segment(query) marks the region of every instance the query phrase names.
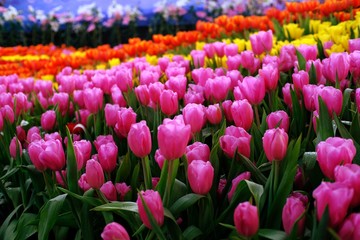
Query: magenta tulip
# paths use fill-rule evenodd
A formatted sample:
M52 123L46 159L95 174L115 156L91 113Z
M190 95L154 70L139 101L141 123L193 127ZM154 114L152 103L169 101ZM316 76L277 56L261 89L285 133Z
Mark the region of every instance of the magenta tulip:
M100 146L98 150L98 158L103 170L106 172L110 173L115 169L117 161L118 152L118 148L114 142L110 142Z
M253 77L249 76L244 78L242 82L239 83L239 86L243 99L247 99L252 105L257 105L261 103L265 96L265 84L264 80L260 77Z
M101 167L100 163L93 159L91 159L87 161L86 166L86 172L85 170L86 176L86 180L90 187L94 188L95 189L100 189L100 188L104 183L104 175L102 165Z
M233 102L230 109L232 118L235 123L235 126L245 128L243 129L248 130L250 129L253 122L253 112L252 108L250 104L247 100L238 100Z
M162 226L164 222L164 209L161 197L159 193L159 192L152 190L145 190L147 191L142 191L138 193L138 197L136 202L138 207L138 211L141 219L143 223L147 228L152 229L152 227L144 206L143 202L144 202L149 210L150 214L154 219L156 223L160 226ZM140 195L142 196L143 200L141 199Z
M136 97L140 104L144 105L145 106L149 105L150 101L150 97L149 90L147 85L140 85L136 87L135 90Z
M297 61L296 50L296 48L292 45L284 45L280 50L279 61L280 59L280 64L279 66L280 70L285 72L293 68L294 66L295 61Z
M215 50L216 55L219 57L223 57L225 53L224 52L224 51L226 44L222 42L215 42L213 43L212 43Z
M356 153L356 149L352 140L350 139L345 139L337 137L331 137L326 140L319 143L316 148L317 156L317 160L321 169L325 176L331 179L334 179L334 173L335 167L339 165L344 164L352 163L354 157Z
M259 228L259 221L258 210L256 206L254 206L249 202L241 202L243 203L239 203L234 212L234 221L237 232L241 235L246 237L250 237L256 234Z
M199 68L204 66L206 53L204 52L206 51L198 50L192 50L190 53L195 68Z
M238 70L241 64L241 56L239 54L235 54L237 55L227 57L226 63L229 71L234 70Z
M216 125L220 123L222 119L222 111L219 104L213 104L215 105L210 105L206 108L205 112L207 120L212 124Z
M153 71L147 70L145 70L141 72L139 79L140 85L147 85L147 86L152 83L158 82L160 77L159 73Z
M115 73L115 82L122 92L127 92L133 88L133 78L132 69L124 68L118 68Z
M84 101L86 109L90 111L92 113L97 113L103 106L103 101L104 95L102 90L98 88L93 88L91 89L87 88L89 89L85 89L83 93ZM90 100L91 98L91 102Z
M187 105L183 108L182 113L184 120L185 124L189 124L191 127L191 132L194 134L200 132L206 122L205 108L203 105L199 104L194 104L192 103Z
M201 86L204 87L206 83L209 78L213 78L214 77L214 73L213 69L209 68L197 68L199 69L194 69L191 73L192 78L193 80L196 84Z
M295 223L297 223L297 234L299 237L303 233L305 225L305 218L304 214L306 210L307 205L306 207L308 201L306 196L301 194L299 194L303 196L298 197L298 195L293 195L287 198L287 199L282 211L282 220L284 229L287 234L290 235L294 227Z
M121 225L115 222L113 222L106 225L102 233L101 234L101 238L104 240L130 240L129 234L127 232L125 228Z
M202 195L206 195L210 190L211 189L214 175L214 169L209 161L198 160L194 160L189 164L187 172L189 183L191 188L194 193Z
M217 77L208 79L206 82L204 90L205 95L206 99L210 100L212 102L218 102L223 101L226 97L230 89L231 85L231 80L230 78L225 76L220 76L222 77Z
M251 176L251 173L247 171L245 172L244 172L239 175L232 180L232 184L230 190L227 195L229 203L230 202L231 202L233 196L236 190L239 183L243 180L249 180Z
M78 181L78 186L85 192L87 191L92 187L88 184L85 172L84 174L82 174Z
M330 227L336 227L341 224L346 216L354 193L353 189L349 188L346 184L337 182L332 183L328 182L322 182L313 192L313 196L315 199L315 204L317 216L317 219L320 220L324 213L326 207L328 207L329 215Z
M263 66L259 71L259 76L263 79L265 83L265 87L266 91L274 91L277 87L280 76L278 68L272 64L270 64Z
M107 200L112 201L116 201L117 199L117 193L116 189L114 185L111 181L108 181L101 186L100 191L103 193Z
M90 159L92 147L91 142L86 140L82 140L78 141L74 141L73 144L75 154L77 165L77 170L80 171L85 165L87 161L88 160Z
M198 160L209 161L210 159L210 149L208 145L200 142L196 142L186 147L186 155L188 163L189 164L194 160Z
M105 106L104 110L105 114L105 121L108 127L114 127L116 125L117 121L117 113L120 109L119 105L115 104L114 105L107 103Z
M246 51L241 52L240 57L241 55L241 63L244 68L248 70L250 74L254 74L260 67L260 60L255 57L253 52L251 51L246 50Z
M114 143L114 139L112 135L99 135L94 141L94 145L97 151L98 151L101 145L109 143Z
M346 184L355 191L351 202L351 206L354 207L360 205L360 166L356 164L348 164L344 165L336 166L334 171L335 179L336 182L341 182Z
M131 187L127 185L127 184L123 182L124 183L116 183L115 186L116 190L119 195L119 199L122 201L124 201L126 195L131 189Z
M284 130L280 128L275 128L277 129L267 129L262 139L263 141L263 146L265 154L267 158L270 162L275 161L281 161L285 157L287 149L288 141L288 135Z
M285 130L285 132L288 132L289 127L290 123L289 117L287 113L284 111L281 110L270 113L266 118L266 121L268 125L269 129L275 128L277 127L281 128Z
M161 94L160 95L160 106L161 110L165 115L170 116L174 115L177 113L179 104L178 100L178 96L176 92L174 92L171 90L163 90Z
M308 84L309 84L309 75L306 71L302 70L300 71L292 74L292 78L295 90L299 96L302 91L303 87Z
M341 53L335 53L330 55L330 57L323 60L323 74L326 79L332 83L335 84L337 78L338 82L340 82L346 78L348 74L350 65L350 61L348 53L345 52Z
M305 59L307 61L312 60L316 60L317 58L317 46L315 45L309 45L301 44L297 49L302 55Z
M220 147L229 158L233 158L236 153L237 152L243 155L248 158L249 156L250 158L250 147L251 135L248 133L242 128L240 127L230 126L226 128L224 136L221 136L219 140L220 140Z
M166 89L169 89L177 93L178 97L178 99L183 99L186 91L187 82L187 78L186 77L182 75L180 75L176 76L170 77L168 81L166 81L165 85Z
M55 111L51 110L49 110L42 114L41 119L41 125L42 127L45 131L49 131L53 129L55 125L56 121L56 115Z
M151 151L152 145L150 129L148 127L145 120L143 120L138 123L132 124L127 138L129 147L134 154L139 158L143 158L148 155Z
M19 154L20 158L22 155L22 146L20 142L17 137L13 137L10 143L9 149L10 153L10 156L13 158L17 158L15 157Z
M128 133L130 130L131 125L136 122L136 114L131 107L127 108L122 108L118 111L117 116L117 122L115 126L115 128L122 137L127 137Z
M238 52L238 48L239 48L237 44L233 43L229 44L227 44L224 48L225 55L227 56L227 57L236 55Z
M360 88L357 88L355 94L355 101L357 108L358 112L360 112Z
M358 213L352 213L346 218L342 224L338 233L338 234L340 237L340 239L355 240L360 239L360 228L358 227L360 223L360 214Z
M250 37L250 42L252 47L252 51L256 54L259 55L264 52L267 52L271 51L273 43L273 35L271 30L267 30L269 31L261 31L255 34L252 34Z

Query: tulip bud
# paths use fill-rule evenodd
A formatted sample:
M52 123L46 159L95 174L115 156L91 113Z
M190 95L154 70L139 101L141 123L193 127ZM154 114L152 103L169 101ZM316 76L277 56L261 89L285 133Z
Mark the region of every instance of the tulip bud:
M224 152L229 158L233 158L236 152L236 151L240 154L244 155L246 157L250 157L250 147L251 135L248 133L242 128L240 127L231 126L227 127L225 131L225 135L220 137L220 146Z
M120 109L119 105L115 104L115 105L110 104L106 104L104 109L105 115L105 119L107 126L112 127L114 127L117 122L117 113Z
M344 239L353 240L360 239L360 230L358 226L359 226L360 222L360 214L358 213L353 213L345 219L338 233L340 239Z
M252 205L248 202L241 202L236 208L234 212L234 221L236 229L240 235L247 237L250 237L256 234L258 230L259 226L259 220L258 211L257 207Z
M96 161L92 159L91 159L87 161L86 166L86 180L90 187L94 188L95 189L100 189L100 188L104 183L104 175L103 170L99 162Z
M117 116L117 122L115 128L121 136L126 137L127 137L128 133L130 130L131 125L136 122L136 114L131 107L127 108L122 108L118 111Z
M136 202L138 207L138 211L141 219L143 223L147 228L152 229L151 223L145 210L144 203L145 203L151 215L159 226L162 226L164 222L164 209L161 197L159 193L159 192L152 190L145 190L147 191L142 191L138 193L138 197ZM140 196L141 195L143 199L143 202Z
M13 137L10 143L9 149L10 153L10 155L12 158L16 158L17 154L19 153L20 158L22 155L22 146L19 140L15 137Z
M98 150L98 158L101 165L104 171L109 173L113 171L115 169L117 161L118 153L118 148L114 142L110 142L100 146Z
M280 111L273 112L269 114L266 118L266 121L270 129L278 127L284 129L286 133L288 131L290 123L289 117L287 113L285 111L279 110Z
M124 201L126 195L131 189L132 188L125 183L116 183L115 186L116 190L120 197L118 198L122 201Z
M304 229L305 220L305 216L302 216L303 215L306 210L307 198L305 195L301 195L304 196L305 198L305 202L303 201L302 200L301 196L299 198L297 195L293 195L289 197L288 197L282 211L282 220L284 229L287 234L290 235L295 224L297 221L297 235L301 235L303 233ZM299 219L300 217L302 215L301 219Z
M280 161L285 157L287 149L288 141L288 135L284 130L280 128L275 128L277 129L268 129L265 133L262 139L263 141L263 147L267 158L270 162L275 161Z
M109 201L116 201L117 199L117 193L116 189L114 185L111 181L108 181L101 186L100 190Z
M151 151L152 146L151 135L150 130L146 124L146 121L142 120L142 121L138 123L132 124L127 138L128 140L128 144L131 150L137 157L142 158L143 158L148 155Z
M182 75L180 75L176 76L170 77L168 81L166 81L165 85L166 89L169 89L177 93L178 97L178 99L183 99L184 95L186 91L187 82L187 78L186 77Z
M183 108L182 113L184 120L185 124L189 124L191 126L191 130L192 134L200 132L203 126L205 125L206 121L205 108L203 105L199 104L194 104L192 103L187 105Z
M233 102L230 109L231 111L231 115L236 126L244 128L245 130L249 130L250 129L253 122L253 111L251 105L248 101L248 100L243 99L245 100L237 100Z
M230 191L228 193L228 199L230 203L231 201L233 196L239 183L243 180L249 180L251 176L251 173L247 171L242 173L232 180L232 183Z
M196 142L186 147L186 156L189 164L194 160L198 160L209 161L210 159L210 149L208 145L200 142Z
M252 50L255 54L259 55L264 52L268 52L271 51L273 43L273 38L272 31L270 30L266 31L259 31L258 33L250 35L250 39Z
M210 105L206 108L205 112L207 120L212 124L216 125L220 123L222 119L222 112L219 104L213 104L215 105Z
M223 101L226 97L230 89L231 85L231 80L230 78L225 76L220 76L222 77L217 77L208 79L205 84L204 91L206 99L210 100L212 102L218 102Z
M227 44L224 48L225 55L227 56L227 57L236 55L238 52L238 48L239 48L237 44L233 43L229 44Z
M178 97L177 93L172 91L173 90L164 90L160 95L160 106L161 110L165 115L170 116L171 116L177 113L178 109Z
M41 124L42 128L46 131L48 131L52 130L55 125L56 121L56 115L55 111L51 110L49 110L42 114L41 119Z
M354 207L358 206L360 203L360 166L356 164L348 164L344 165L336 166L334 171L335 179L336 182L341 182L346 184L355 191L351 202L351 206Z
M124 240L130 240L130 238L125 228L121 225L115 222L113 222L106 225L102 233L101 234L101 238L104 240L117 240L115 239Z
M189 183L191 188L193 192L197 194L206 195L210 190L212 185L214 174L214 169L209 161L204 162L203 160L194 160L189 164L187 172Z
M242 99L246 99L253 105L257 105L261 103L265 96L265 83L262 77L253 77L249 76L244 78L242 82L239 83L239 86L242 97Z
M78 181L78 186L85 192L91 188L92 187L88 184L86 175L84 172L84 175L83 173Z

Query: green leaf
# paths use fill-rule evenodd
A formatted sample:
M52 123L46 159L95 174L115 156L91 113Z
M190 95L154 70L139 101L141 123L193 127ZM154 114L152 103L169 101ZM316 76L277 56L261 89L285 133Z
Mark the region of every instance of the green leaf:
M358 112L356 112L353 118L352 123L350 129L350 133L355 141L359 144L360 144L360 127L359 116Z
M264 189L262 185L255 183L251 181L245 180L246 183L251 193L254 198L256 205L259 207L261 197L264 192Z
M202 235L202 231L200 229L193 225L192 225L188 227L187 227L183 233L184 238L187 240L192 240L197 238L201 236Z
M319 95L319 100L318 98L320 110L319 113L319 119L317 125L317 133L318 141L325 141L327 138L332 137L334 136L334 132L333 128L332 121L329 115L328 110L324 102Z
M130 152L127 152L125 156L123 157L119 168L118 169L116 176L116 182L125 182L125 181L130 174L131 172L131 165L130 156Z
M244 156L240 154L239 154L241 161L242 164L244 165L245 169L251 172L251 176L256 179L259 184L264 185L266 184L267 179L262 173L255 165L253 162Z
M258 234L260 236L267 239L274 240L282 240L287 238L287 236L285 232L279 230L271 229L259 229Z
M22 206L20 205L16 207L7 217L2 224L0 228L0 239L6 239L5 236L6 236L6 232L9 227L11 223L11 220L20 208Z
M351 94L353 90L354 89L346 88L343 93L343 99L342 110L340 116L343 116L346 110L347 112L350 109L349 106Z
M67 194L63 194L49 200L40 211L40 217L38 229L38 239L40 240L44 239L48 239L50 230L52 229L56 222L64 201L65 201Z
M92 209L94 211L127 211L131 212L138 213L138 208L136 203L134 202L122 202L114 201L112 202L98 206Z
M59 190L63 192L68 194L70 196L80 200L84 203L86 203L92 206L98 206L102 204L102 201L99 199L94 197L84 196L79 195L69 191L69 190L58 187ZM93 189L91 189L87 191L93 191Z
M204 197L203 195L193 194L195 193L190 193L180 198L171 206L170 211L176 216L177 216L183 211L187 209L194 204L200 199Z
M17 225L16 232L17 234L15 239L17 240L21 240L26 239L33 235L38 231L37 228L38 223L36 214L28 213L23 213L20 217Z
M310 68L309 75L310 84L317 84L317 76L315 67L313 63L312 63Z
M321 42L320 38L318 38L317 41L318 57L322 60L326 58L325 53L324 55L324 50L322 40Z
M285 36L284 30L280 23L276 20L278 19L273 18L272 20L275 31L275 33L277 40L281 40L279 41L285 40L286 37Z
M72 137L68 128L66 126L66 131L68 140L67 151L67 181L69 190L74 193L78 193L79 190L78 185L77 165L74 149L73 144Z
M299 71L302 70L306 71L306 61L303 55L297 50L296 49L296 54L297 56L299 69L298 69Z
M325 239L329 239L329 238L327 230L329 219L329 211L327 205L318 225L316 223L316 211L314 214L314 227L313 225L311 240Z
M224 227L229 229L234 230L236 231L236 227L232 225L223 223L220 223L218 224Z
M291 89L290 92L292 101L293 111L293 119L291 123L290 129L293 129L294 133L295 136L299 136L303 131L305 127L304 114L304 108L300 106L299 100L294 90Z

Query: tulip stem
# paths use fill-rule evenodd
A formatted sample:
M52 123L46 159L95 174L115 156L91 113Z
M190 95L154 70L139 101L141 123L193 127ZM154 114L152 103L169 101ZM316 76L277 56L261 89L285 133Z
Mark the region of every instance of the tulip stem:
M254 105L255 112L256 122L258 127L260 127L260 120L259 116L258 107L257 105Z
M143 170L145 186L146 189L152 189L152 185L151 172L150 167L149 160L148 156L143 157L145 158L141 158Z
M280 165L280 161L273 161L274 171L275 172L274 177L273 191L273 195L275 198L277 190L278 186L279 176Z
M168 172L167 179L164 196L164 207L167 207L169 204L172 188L174 183L177 171L179 163L179 159L174 159L176 160L167 160L168 162ZM175 176L173 176L174 174Z

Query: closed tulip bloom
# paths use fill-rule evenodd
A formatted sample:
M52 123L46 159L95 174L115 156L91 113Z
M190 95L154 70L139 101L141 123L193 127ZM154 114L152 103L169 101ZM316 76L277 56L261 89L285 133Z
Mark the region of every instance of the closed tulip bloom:
M121 91L117 85L113 85L113 87L111 89L111 97L113 104L116 104L120 106L121 107L126 107L127 105L126 100L125 100L123 95Z
M29 143L28 150L29 156L31 161L37 170L41 171L41 172L47 169L47 166L40 160L39 156L42 151L43 151L42 144L46 141L42 140L36 140Z
M223 107L225 117L228 122L233 122L233 118L232 116L231 109L233 102L230 100L226 100L221 103L222 109Z
M276 128L277 126L285 130L285 132L288 132L290 122L288 114L284 111L283 110L279 110L271 113L266 117L266 121L268 125L269 129Z
M103 170L100 164L100 163L93 159L91 159L87 161L86 166L86 172L85 170L86 176L86 180L90 187L94 188L95 189L100 189L100 188L104 183L104 175Z
M277 88L279 77L280 79L279 71L277 67L272 64L270 64L263 66L259 71L259 76L264 80L265 84L265 90L268 91L273 91Z
M91 188L92 187L88 184L85 172L84 174L82 174L78 181L78 185L80 188L81 189L85 192Z
M255 57L253 52L251 51L246 50L246 51L241 52L240 57L241 55L241 63L243 67L247 69L250 73L250 74L254 74L260 66L260 60L256 58Z
M336 80L336 77L339 82L343 80L347 77L349 70L350 64L349 57L348 53L344 52L342 53L334 53L329 56L329 58L324 59L323 62L323 73L324 77L332 83L335 84Z
M360 50L360 38L356 38L358 39L349 39L348 44L349 42L349 52L351 53L357 50Z
M233 70L238 70L241 64L241 56L239 54L235 54L237 55L227 57L226 63L228 67L229 72L230 71Z
M109 143L114 143L114 139L112 135L101 135L97 136L97 137L94 142L94 145L97 151L98 151L101 145Z
M130 130L131 125L136 122L136 114L131 107L127 108L122 108L118 111L117 116L117 122L115 126L115 127L122 137L127 137L128 133Z
M233 158L236 152L243 155L248 158L249 156L250 158L250 147L251 135L248 133L242 128L240 127L230 126L226 128L224 136L220 136L220 147L229 158Z
M209 78L213 78L214 77L214 73L213 69L209 68L199 68L197 69L193 69L191 73L193 81L198 85L205 87L206 82Z
M312 84L308 84L303 86L303 97L306 109L311 112L316 110L316 101L318 101L318 91L320 88L319 86Z
M145 106L149 105L150 101L150 97L149 90L147 85L140 85L136 87L135 90L136 97L140 104L144 105Z
M10 153L10 155L12 158L16 158L16 157L18 153L21 158L22 154L22 146L20 142L17 138L18 137L13 137L10 143L9 149Z
M336 166L334 171L335 179L336 182L342 182L346 184L355 191L351 202L351 206L354 207L358 206L360 203L360 166L356 164L345 164L347 165L342 165Z
M300 71L292 74L292 78L295 90L299 96L302 91L303 87L304 86L308 84L309 84L309 75L306 71L302 70Z
M359 83L360 75L360 50L357 50L349 54L350 65L349 70L351 72L354 83Z
M260 77L253 77L249 76L251 77L245 77L241 83L239 83L239 87L242 95L244 99L246 99L253 105L257 105L261 103L265 96L265 84L264 80Z
M301 44L297 49L302 55L305 59L307 61L312 60L316 60L317 58L317 46L315 45L311 45Z
M47 140L49 141L45 141L42 145L43 150L39 155L40 161L44 163L47 167L54 171L60 171L65 165L65 155L61 142L58 140Z
M156 72L148 70L143 70L140 75L139 77L140 85L148 85L152 83L158 82L160 77L160 75Z
M239 175L232 180L232 184L230 190L227 195L229 203L230 202L231 202L233 196L236 190L239 183L243 180L249 180L251 176L251 173L247 171L245 172L244 172Z
M131 187L127 185L127 184L123 182L124 183L116 183L115 186L116 190L119 195L119 199L122 201L124 201L126 195L131 189Z
M151 83L149 86L149 92L151 101L157 105L161 104L160 103L160 96L162 92L163 92L165 87L163 83L159 82L154 82L156 83Z
M343 96L342 91L331 86L326 86L318 90L318 95L321 97L325 104L328 110L328 112L331 117L333 116L333 111L338 116L340 115L342 108ZM316 109L319 113L319 102L317 101L315 103Z
M116 201L117 199L117 193L116 189L114 185L111 181L108 181L101 186L100 190L109 201Z
M53 129L55 125L56 121L56 115L55 111L51 110L49 110L42 114L41 119L41 125L42 127L45 131L49 131Z
M328 207L329 213L329 219L331 227L336 227L341 224L346 216L354 193L353 189L349 188L346 184L338 182L331 183L329 182L322 182L313 192L313 196L315 200L315 204L317 216L317 219L320 220L324 213L326 207Z
M165 115L170 116L174 115L177 113L179 105L179 102L177 93L172 91L173 90L164 90L160 95L160 106L161 110Z
M88 88L83 91L83 93L84 101L86 109L90 111L92 113L97 113L103 106L103 99L104 95L102 90L98 88L94 88L90 89Z
M92 147L91 142L86 140L81 140L79 141L74 141L73 145L76 159L77 165L77 170L79 171L84 167L86 162L90 159Z
M161 153L159 149L158 148L155 152L155 157L154 157L156 162L158 165L161 170L163 166L166 159L165 158Z
M285 72L293 68L294 67L294 63L297 59L295 46L291 45L285 45L280 49L280 53L279 57L280 61L280 65L279 66L280 70Z
M207 57L209 58L213 58L215 54L215 49L213 43L208 43L204 45L203 49L205 52Z
M168 160L173 160L179 158L185 154L186 147L188 143L190 136L191 130L191 126L180 122L174 119L175 120L170 120L165 122L158 127L158 136L157 134L158 144L159 148L163 156Z
M270 30L266 31L261 31L255 34L252 34L250 37L250 41L252 49L252 50L255 54L259 55L264 52L268 52L271 51L273 43L273 38L272 31Z
M160 57L162 58L158 58L158 65L159 65L162 72L165 72L166 68L167 68L170 61L171 60L167 57Z
M247 132L250 129L253 122L253 111L251 106L248 100L238 100L233 102L230 109L232 118L235 123L236 126L244 128Z
M14 112L13 109L8 105L4 105L6 106L1 107L0 112L3 117L3 120L5 120L12 124L13 122L14 124L15 118Z
M225 53L224 52L224 51L226 44L222 42L214 42L213 44L215 51L216 55L219 57L223 57Z
M194 142L194 143L186 147L186 156L189 164L194 160L198 160L209 161L210 159L210 149L208 145L200 142Z
M220 76L222 77L217 77L210 79L208 79L205 85L204 91L206 99L207 99L213 102L218 102L223 101L226 97L231 86L231 80L230 78L225 76Z
M133 79L132 69L124 68L118 68L115 73L115 82L122 92L128 92L128 91L133 89Z
M100 146L98 150L98 158L101 165L104 171L110 173L115 169L117 161L118 153L118 148L115 143L111 142L110 142Z
M263 141L263 147L267 158L270 162L275 161L280 161L285 157L287 149L288 141L288 135L284 130L280 128L275 128L277 129L268 129L265 133L262 139Z
M351 215L346 218L341 226L339 231L338 234L340 237L340 239L355 240L360 239L360 228L358 227L360 223L360 214L358 213L352 213Z
M322 70L323 66L321 60L319 59L315 59L317 60L310 60L306 62L306 71L309 72L310 72L311 67L313 64L315 69L316 75L316 79L318 84L326 84L326 80L323 75Z
M324 141L320 142L317 146L316 150L317 154L317 160L321 169L325 176L331 179L334 179L334 171L335 167L341 164L345 164L352 163L354 157L356 153L356 149L352 140L351 139L347 139L336 137L332 137Z
M238 45L234 43L230 43L232 44L227 44L224 48L225 55L227 56L227 57L236 55L238 53L238 49L239 49Z
M291 92L291 88L293 91L294 87L293 84L287 83L286 83L282 89L283 96L285 104L291 109L292 109L292 103Z
M187 78L185 76L181 75L178 76L170 77L168 81L166 81L165 85L166 89L169 89L177 93L178 95L178 99L183 99L186 91L187 82Z
M222 111L219 104L215 104L213 105L209 105L206 109L205 111L207 120L212 124L216 125L220 123L222 119Z
M191 126L191 130L192 134L200 132L206 122L205 108L203 105L199 104L194 104L192 103L187 105L183 108L182 113L184 120L185 124L189 124Z
M205 101L204 94L204 89L202 86L193 84L189 84L188 87L188 89L184 96L184 105L186 105L190 103L194 103L201 104Z
M58 139L61 142L63 142L61 135L60 136L59 132L55 132L53 133L49 133L51 134L46 133L44 136L44 140L47 141L51 139L54 140ZM75 139L75 136L74 137ZM66 144L67 146L67 143Z
M159 193L159 192L152 190L145 190L147 191L142 191L138 193L138 197L136 202L138 207L138 211L141 219L143 223L147 228L152 229L152 227L149 219L146 213L144 205L140 197L140 195L142 195L144 202L147 206L149 210L150 214L154 219L156 223L160 226L162 226L164 222L164 209L161 197Z
M214 169L209 161L204 162L203 160L193 160L189 165L187 171L189 183L191 188L193 192L197 194L205 195L211 190L214 174Z
M206 53L204 51L200 50L193 50L190 52L191 58L192 56L193 63L196 69L197 68L202 67L204 66Z
M29 143L34 141L42 139L41 138L40 131L38 127L34 126L35 127L32 127L28 130L27 135L26 141Z
M114 127L116 125L117 121L117 113L120 109L119 105L115 104L114 105L107 103L105 106L104 110L105 114L105 119L107 126L112 127Z
M307 199L306 195L302 195L306 198L306 201L304 201L296 195L291 195L293 196L288 197L282 211L282 220L284 229L287 234L290 235L296 222L297 222L297 234L299 237L303 233L305 225L305 216L304 214L306 210Z
M250 237L256 234L259 228L259 221L258 210L256 206L254 206L249 202L241 202L243 203L239 203L234 212L234 221L237 232L241 235L246 237Z
M55 93L52 98L52 104L54 105L58 105L59 110L62 114L63 115L68 111L69 105L69 95L67 93L61 92L59 93Z
M121 225L115 222L113 222L106 225L102 233L101 234L101 238L104 240L130 240L130 238L125 228Z
M132 124L127 138L129 147L134 154L139 158L143 158L148 155L151 151L152 145L150 129L148 127L145 120L143 120L138 123Z

